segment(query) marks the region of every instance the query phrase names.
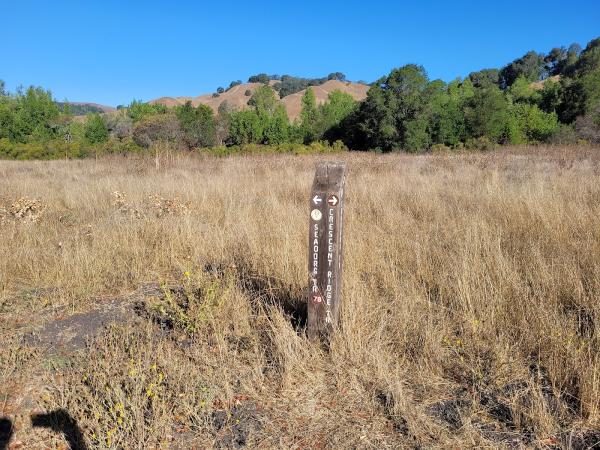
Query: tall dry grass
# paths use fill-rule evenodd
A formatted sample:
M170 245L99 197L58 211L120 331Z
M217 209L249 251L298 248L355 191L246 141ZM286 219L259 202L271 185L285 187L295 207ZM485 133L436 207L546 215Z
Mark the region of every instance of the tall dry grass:
M327 348L307 340L300 327L307 282L307 200L317 157L258 156L217 159L176 155L156 168L154 160L122 158L63 162L0 162L0 213L0 279L4 345L4 383L44 365L41 356L18 356L26 350L17 338L55 315L87 310L107 298L128 293L147 282L182 285L185 309L168 295L147 301L151 317L167 316L175 328L168 332L147 320L109 329L61 368L41 371L46 386L38 406L66 408L82 427L92 448L204 447L245 445L263 448L465 448L527 446L543 448L578 447L600 427L600 149L516 148L486 154L425 156L353 154L339 156L348 161L342 324ZM17 396L18 387L12 387L7 402Z

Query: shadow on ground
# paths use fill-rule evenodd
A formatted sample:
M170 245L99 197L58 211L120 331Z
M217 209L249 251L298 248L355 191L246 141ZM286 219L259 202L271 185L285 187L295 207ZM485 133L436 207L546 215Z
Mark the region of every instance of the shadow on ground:
M85 443L82 431L77 424L76 420L72 418L66 410L58 409L45 414L35 414L31 416L31 422L33 427L37 427L48 428L57 433L62 433L68 444L71 450L87 450L88 448Z
M289 318L292 325L296 331L303 331L307 324L308 309L307 308L307 299L301 292L297 292L292 288L288 286L283 286L281 282L273 277L266 276L256 273L251 270L238 265L238 280L242 289L251 299L260 301L262 303L270 303L280 307Z
M11 420L3 416L0 420L0 450L4 450L8 448L8 445L12 436L13 430L13 425Z

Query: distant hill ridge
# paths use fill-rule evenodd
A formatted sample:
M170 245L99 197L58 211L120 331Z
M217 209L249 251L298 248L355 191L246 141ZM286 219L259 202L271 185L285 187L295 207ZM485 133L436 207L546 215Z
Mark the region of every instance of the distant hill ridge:
M174 97L166 96L150 100L149 104L161 104L169 108L182 105L189 101L195 106L202 104L209 106L216 114L221 104L226 101L230 108L243 109L248 107L247 103L255 90L267 83L259 82L249 82L234 85L225 91L217 95L215 93L203 94L194 97L190 96L180 96ZM337 80L328 80L320 84L308 86L313 90L318 105L324 103L331 92L338 90L350 94L355 100L360 101L365 100L369 85L361 83ZM115 107L89 102L56 102L60 110L64 111L65 103L69 105L71 114L75 116L83 116L94 113L110 113L116 111ZM299 117L301 109L301 99L307 88L306 88L280 98L289 117L292 122ZM546 80L531 82L531 87L537 90L542 89ZM281 81L274 79L270 79L267 84L274 88L275 92L279 96L276 86ZM560 81L560 76L557 75L547 78L556 82Z
M104 113L111 112L116 110L116 108L110 106L87 102L56 102L58 108L63 112L67 103L69 105L70 113L75 116L80 116L93 113Z
M243 109L247 107L247 103L254 91L264 84L262 83L243 83L234 86L217 96L214 94L205 94L194 97L185 96L175 97L162 97L149 101L150 104L161 104L169 108L183 104L190 100L193 106L204 104L210 107L216 113L220 105L225 101L227 101L228 106L239 109ZM320 104L327 100L329 93L338 90L350 94L355 100L360 101L367 97L366 96L369 86L364 84L346 81L334 80L328 80L321 84L311 86L316 98L317 103ZM291 121L299 117L301 109L301 99L307 89L303 89L295 93L285 96L281 100ZM275 80L271 80L267 83L272 87L279 82Z

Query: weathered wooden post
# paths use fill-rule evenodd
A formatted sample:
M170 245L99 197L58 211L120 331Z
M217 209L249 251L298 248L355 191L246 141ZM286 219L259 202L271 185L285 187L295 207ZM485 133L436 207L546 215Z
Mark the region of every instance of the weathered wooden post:
M343 226L344 189L346 173L346 162L324 162L317 164L310 199L309 259L308 334L310 338L315 338L325 335L338 326L341 299Z

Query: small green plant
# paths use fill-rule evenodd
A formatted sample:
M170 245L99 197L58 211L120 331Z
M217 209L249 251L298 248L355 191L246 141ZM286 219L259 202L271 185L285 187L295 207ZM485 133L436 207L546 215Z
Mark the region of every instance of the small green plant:
M202 272L192 275L188 272L184 273L183 285L181 289L173 289L166 286L162 286L163 298L153 303L150 307L151 315L161 322L178 329L182 330L186 333L192 335L209 326L218 313L221 306L230 294L234 286L235 279L230 269L217 276Z

